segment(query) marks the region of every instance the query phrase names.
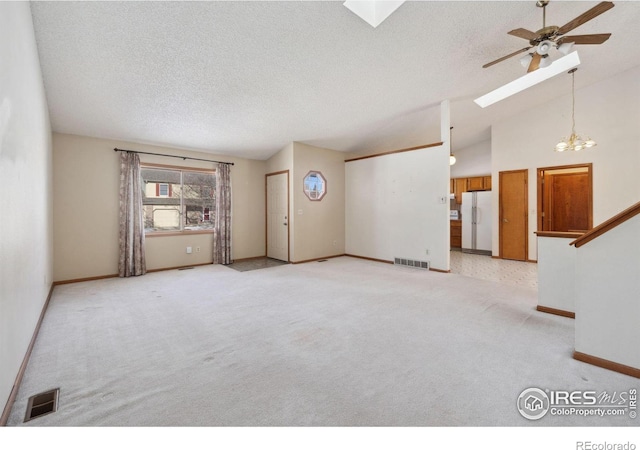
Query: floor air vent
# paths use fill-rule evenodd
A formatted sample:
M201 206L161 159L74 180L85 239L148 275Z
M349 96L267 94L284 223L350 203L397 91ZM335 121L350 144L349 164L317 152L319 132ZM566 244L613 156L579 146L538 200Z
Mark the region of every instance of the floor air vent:
M29 398L24 422L26 422L41 416L58 411L57 410L59 392L59 388L42 393L37 394Z
M430 265L428 261L423 261L401 258L394 258L394 264L399 265L418 268L423 269L427 269L428 271Z

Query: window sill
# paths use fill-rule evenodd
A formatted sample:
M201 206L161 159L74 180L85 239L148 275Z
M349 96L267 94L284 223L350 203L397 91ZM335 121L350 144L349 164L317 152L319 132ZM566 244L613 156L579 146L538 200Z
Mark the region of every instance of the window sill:
M173 236L193 235L206 234L213 234L215 230L186 230L182 231L163 231L145 232L145 238Z

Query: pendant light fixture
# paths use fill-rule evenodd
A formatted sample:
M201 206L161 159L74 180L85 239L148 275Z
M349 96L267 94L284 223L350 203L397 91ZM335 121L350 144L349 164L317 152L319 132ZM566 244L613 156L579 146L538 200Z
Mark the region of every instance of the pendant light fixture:
M597 145L595 141L588 137L584 141L575 131L575 73L578 68L573 68L568 72L572 77L572 127L571 134L568 139L564 138L555 146L555 151L559 152L570 151L579 151L583 149L593 147Z
M452 141L452 137L451 139L452 134L451 131L453 128L451 125L450 130L450 142L449 140L450 146L450 161L449 159L450 166L454 165L456 162L456 158L452 152L452 146L451 148Z

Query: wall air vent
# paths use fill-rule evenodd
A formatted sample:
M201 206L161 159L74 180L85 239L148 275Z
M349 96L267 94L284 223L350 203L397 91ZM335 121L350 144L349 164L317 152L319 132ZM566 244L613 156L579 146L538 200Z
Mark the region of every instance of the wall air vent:
M396 257L395 259L394 257L394 263L395 265L399 265L417 268L424 269L430 269L430 265L429 261L423 261L400 258Z
M26 422L41 416L58 411L57 410L59 392L59 388L58 388L35 395L29 398L26 412L24 422Z

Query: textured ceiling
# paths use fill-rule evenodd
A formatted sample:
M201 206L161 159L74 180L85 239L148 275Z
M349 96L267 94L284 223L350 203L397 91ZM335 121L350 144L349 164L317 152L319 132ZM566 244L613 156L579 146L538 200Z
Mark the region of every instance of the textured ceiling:
M542 26L542 14L533 1L408 1L375 29L336 1L235 2L227 1L195 2L32 2L35 31L54 131L184 148L265 160L292 140L343 151L386 150L409 147L439 140L439 103L450 98L455 150L490 138L490 125L514 113L570 92L568 77L560 76L483 110L471 100L525 74L516 57L484 70L481 65L527 45L526 41L506 34L509 30L521 27L535 31ZM576 77L577 89L640 65L640 1L616 1L616 7L575 30L572 34L613 32L612 38L601 46L577 46L582 62ZM552 1L547 8L547 24L562 25L598 3Z

